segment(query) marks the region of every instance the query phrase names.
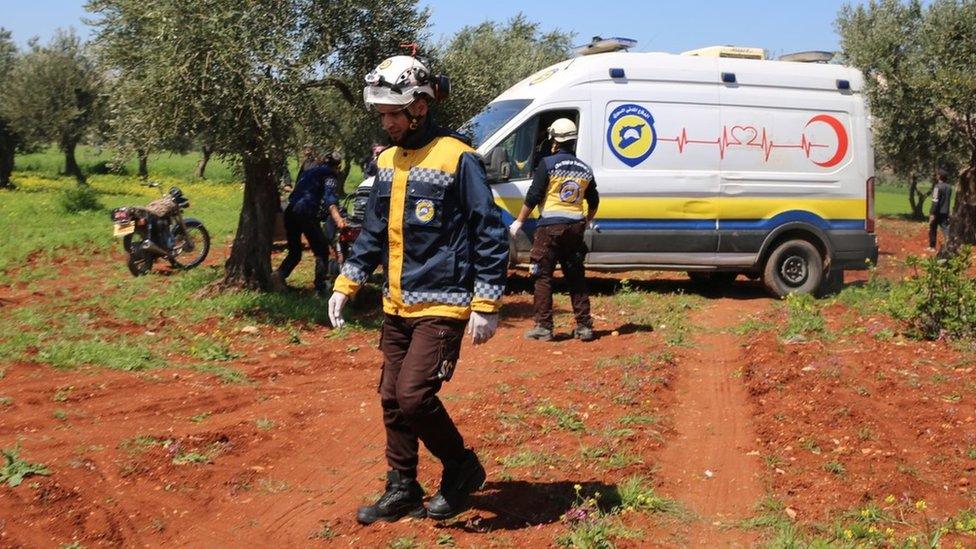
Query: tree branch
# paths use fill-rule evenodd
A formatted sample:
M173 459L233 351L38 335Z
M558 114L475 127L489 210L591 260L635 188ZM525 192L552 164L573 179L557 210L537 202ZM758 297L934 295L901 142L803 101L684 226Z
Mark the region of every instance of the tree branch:
M351 105L355 105L356 100L355 97L346 83L337 78L325 78L304 83L302 86L303 89L310 88L316 88L333 87L338 89L346 101Z

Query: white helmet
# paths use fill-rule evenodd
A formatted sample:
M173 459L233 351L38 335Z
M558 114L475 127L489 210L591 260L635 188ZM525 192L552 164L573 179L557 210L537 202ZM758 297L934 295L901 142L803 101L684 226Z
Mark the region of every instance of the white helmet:
M547 131L550 138L557 142L564 142L577 139L577 128L574 122L566 118L561 118L556 120L548 127Z
M440 98L441 92L440 87L446 88L446 77L433 77L424 63L414 57L403 55L398 55L386 59L365 77L366 85L363 90L364 102L369 106L380 104L409 106L419 95L426 95L431 99Z

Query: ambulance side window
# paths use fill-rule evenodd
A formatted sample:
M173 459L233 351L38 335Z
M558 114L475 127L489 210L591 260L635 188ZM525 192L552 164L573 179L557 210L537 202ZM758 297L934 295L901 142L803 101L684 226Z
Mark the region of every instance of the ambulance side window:
M538 122L538 116L534 116L512 133L499 145L505 152L509 166L508 179L514 180L531 178L533 163L533 155Z
M559 118L566 117L578 123L579 115L577 110L557 110L544 112L534 116L513 132L491 151L486 161L490 179L494 181L520 180L531 179L535 168L541 158L549 154L551 143L547 140L546 130L551 123Z

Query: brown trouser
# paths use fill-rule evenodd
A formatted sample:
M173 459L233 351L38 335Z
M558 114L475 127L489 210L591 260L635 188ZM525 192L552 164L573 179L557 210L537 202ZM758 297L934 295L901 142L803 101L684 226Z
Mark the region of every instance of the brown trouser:
M437 377L442 361L457 361L466 321L437 317L405 318L388 314L382 327L380 347L384 358L379 389L387 438L386 455L390 469L415 478L418 460L418 438L433 455L442 461L458 461L464 458L464 444L461 436L437 395L443 382Z
M561 265L564 277L567 283L577 326L592 328L592 323L584 269L584 261L586 250L583 238L586 224L581 221L569 223L540 226L536 229L530 258L533 265L533 273L536 277L534 293L534 312L536 325L552 330L553 322L552 278L557 261Z

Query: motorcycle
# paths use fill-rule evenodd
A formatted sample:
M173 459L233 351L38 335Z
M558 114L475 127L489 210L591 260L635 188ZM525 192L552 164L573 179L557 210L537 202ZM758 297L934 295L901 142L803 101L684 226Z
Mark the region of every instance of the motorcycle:
M175 268L186 270L200 265L206 258L210 249L210 235L202 221L192 218L184 218L182 212L190 207L190 203L179 188L173 186L168 192L145 207L122 207L114 209L110 214L114 226L112 235L123 240L123 247L127 254L127 266L133 276L145 275L150 271L157 259L164 258ZM158 184L148 186L159 188Z
M340 210L342 217L346 220L346 225L343 229L337 230L330 244L330 250L328 266L328 276L334 280L341 270L342 265L348 257L353 244L361 232L362 228L362 209L365 204L358 204L359 198L355 195L349 195L344 200Z

